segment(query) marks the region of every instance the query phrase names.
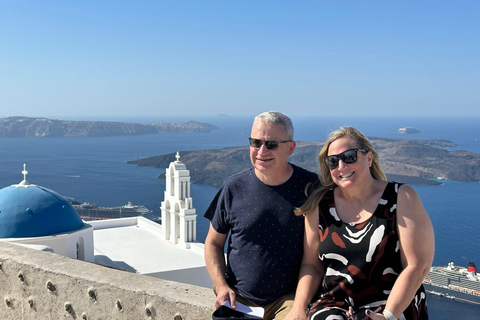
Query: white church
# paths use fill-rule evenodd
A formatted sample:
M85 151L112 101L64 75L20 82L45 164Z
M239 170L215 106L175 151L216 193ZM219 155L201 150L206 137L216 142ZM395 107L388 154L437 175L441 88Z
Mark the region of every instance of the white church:
M23 179L20 183L0 189L0 240L78 259L94 263L154 277L211 288L212 283L205 266L204 255L204 245L196 241L196 213L190 192L190 172L180 160L180 156L177 151L176 158L166 169L166 188L161 206L161 225L142 216L96 221L83 221L68 201L57 192L28 182L26 165L22 171Z

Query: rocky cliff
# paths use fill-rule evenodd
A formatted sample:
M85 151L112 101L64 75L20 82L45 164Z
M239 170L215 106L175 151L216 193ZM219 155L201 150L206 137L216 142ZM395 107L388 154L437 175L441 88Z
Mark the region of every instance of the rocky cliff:
M464 151L449 151L444 148L457 147L453 142L444 140L399 139L381 138L370 138L380 157L382 166L387 175L388 179L411 184L440 184L437 178L468 182L475 182L480 181L480 154ZM180 151L181 159L190 171L192 179L195 183L211 185L218 188L226 177L251 167L249 156L249 146L208 150L192 151ZM289 161L314 172L318 172L318 163L317 156L324 142L297 142L297 147ZM142 166L152 166L162 168L167 168L171 162L175 160L175 153L131 161L128 162Z
M164 132L208 132L218 128L211 124L193 121L179 122L159 122L151 124L145 124L125 122L93 121L74 121L27 117L9 117L0 119L0 137L77 137L84 136L89 137L112 136L153 134Z

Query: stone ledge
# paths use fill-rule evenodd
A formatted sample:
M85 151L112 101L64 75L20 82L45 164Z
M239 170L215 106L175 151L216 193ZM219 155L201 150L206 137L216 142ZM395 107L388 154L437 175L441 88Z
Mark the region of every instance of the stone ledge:
M10 320L27 319L80 319L84 320L103 319L117 319L121 320L152 319L196 320L211 319L214 297L211 289L164 280L120 270L105 267L91 263L73 259L52 253L39 251L13 244L0 241L0 291L3 295L0 304L0 319Z

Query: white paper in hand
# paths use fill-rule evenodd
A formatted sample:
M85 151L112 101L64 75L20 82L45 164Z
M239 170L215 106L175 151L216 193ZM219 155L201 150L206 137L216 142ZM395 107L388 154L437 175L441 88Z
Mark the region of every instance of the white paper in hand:
M261 307L253 307L247 306L237 301L236 304L236 310L243 313L258 317L259 319L263 319L264 311L265 310ZM229 300L226 300L224 304L226 306L233 309L231 305Z

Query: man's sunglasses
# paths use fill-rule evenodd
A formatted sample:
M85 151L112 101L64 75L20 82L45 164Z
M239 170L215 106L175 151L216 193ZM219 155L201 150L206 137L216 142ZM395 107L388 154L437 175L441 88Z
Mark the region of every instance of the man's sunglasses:
M267 149L270 150L276 150L278 147L280 143L285 143L293 141L294 140L276 141L264 141L259 139L255 139L250 137L248 138L249 140L250 146L257 149L261 147L264 144Z
M365 153L369 152L367 150L359 148L353 148L355 149L350 149L345 151L341 153L340 154L327 156L324 160L325 163L327 167L331 170L337 168L339 164L339 160L341 159L344 163L349 164L355 163L357 160L357 151L360 151Z

